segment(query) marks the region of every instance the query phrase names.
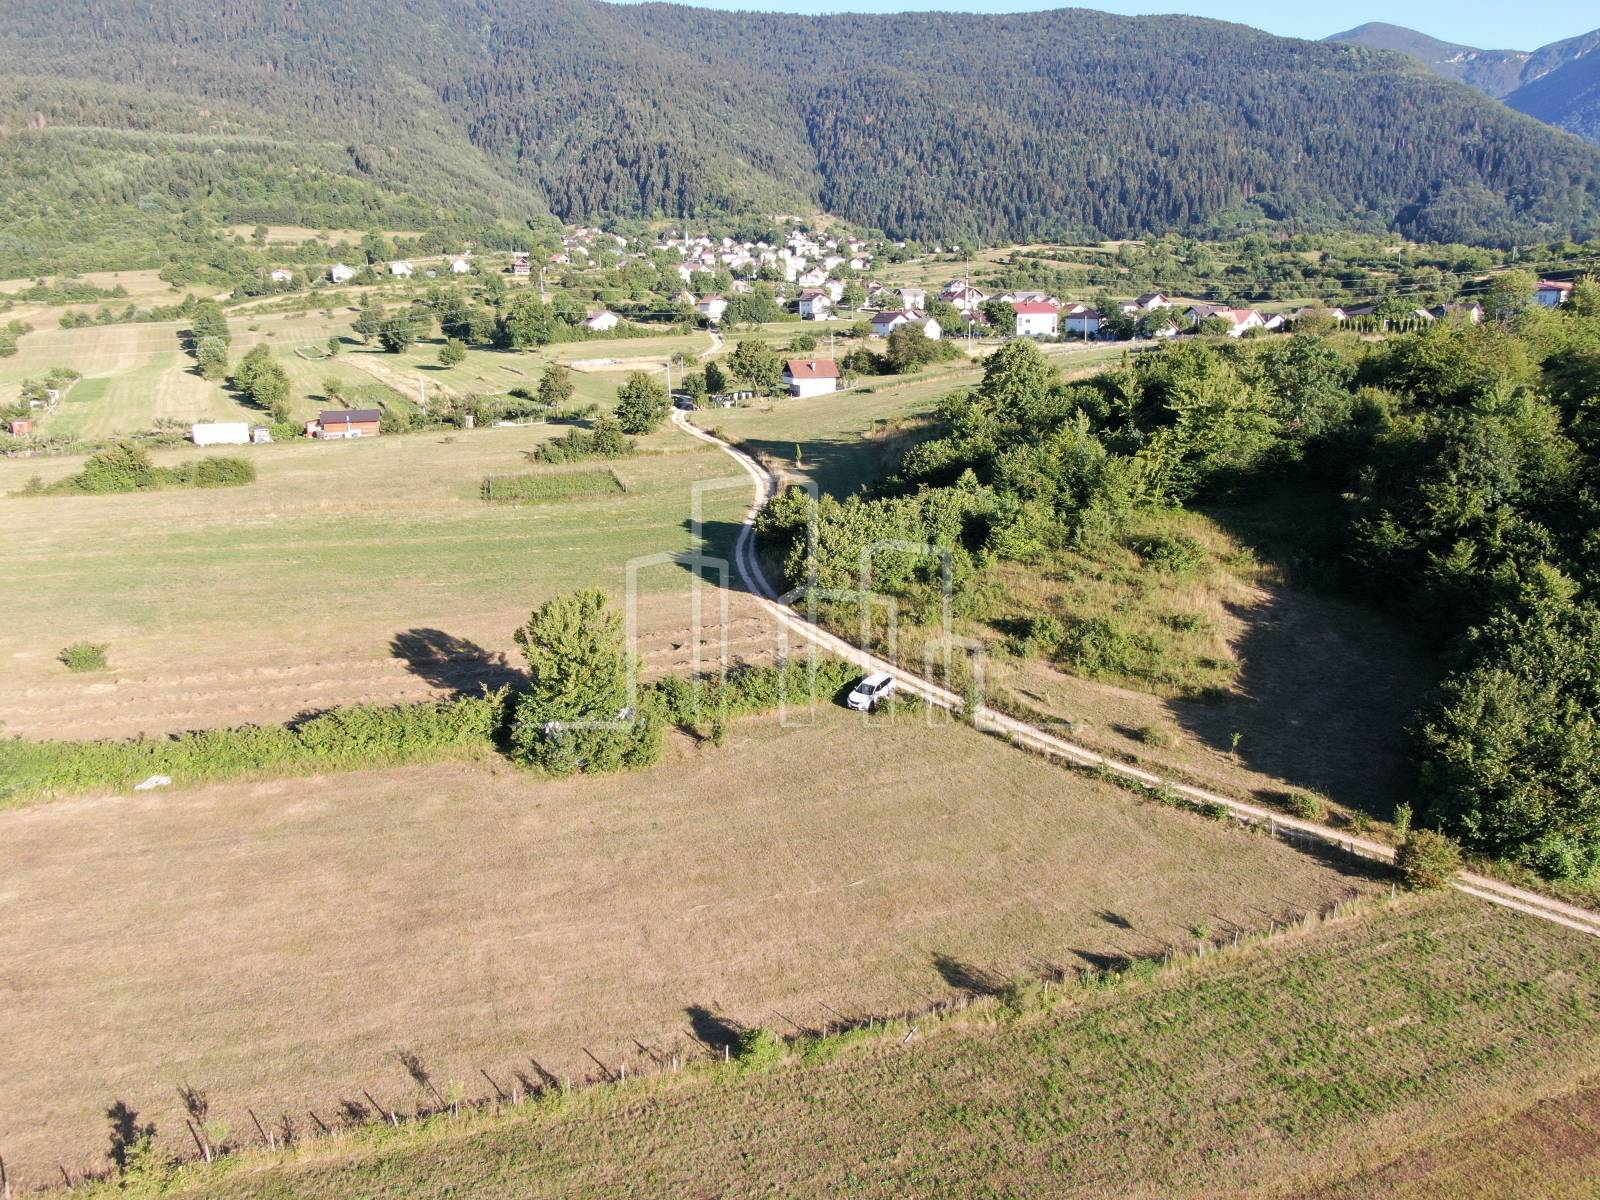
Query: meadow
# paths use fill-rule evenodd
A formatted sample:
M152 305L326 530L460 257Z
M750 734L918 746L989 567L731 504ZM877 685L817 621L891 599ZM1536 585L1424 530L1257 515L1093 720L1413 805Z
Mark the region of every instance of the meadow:
M285 1157L253 1155L219 1170L196 1169L171 1181L163 1194L220 1197L473 1197L847 1194L872 1197L1243 1197L1326 1200L1380 1195L1432 1200L1517 1196L1585 1200L1599 1171L1594 1060L1600 1044L1600 971L1587 938L1457 897L1405 903L1107 990L1065 989L1020 1005L977 1006L945 1022L809 1051L776 1065L691 1072L495 1113L307 1142Z
M107 1106L121 1099L181 1149L176 1087L190 1084L208 1093L214 1116L244 1135L246 1113L336 1116L342 1097L410 1107L414 1089L393 1051L414 1050L443 1088L459 1080L476 1094L482 1067L506 1082L532 1058L557 1077L581 1080L600 1062L637 1072L663 1055L702 1056L733 1028L916 1010L1010 977L1072 970L1260 927L1388 883L1221 822L1170 810L1020 753L958 725L929 726L921 713L871 718L828 706L736 722L724 748L676 735L662 763L643 774L549 781L494 760L64 800L0 813L7 863L0 926L0 984L10 998L0 1053L0 1146L17 1179L100 1162Z
M559 427L539 426L236 448L259 468L258 482L236 489L102 496L0 497L11 529L0 603L29 617L0 634L0 719L6 732L36 737L96 737L279 720L337 704L420 699L505 675L512 631L542 599L579 587L600 586L622 599L630 559L684 554L696 548L688 527L697 482L729 478L729 462L715 450L671 430L644 440L643 453L613 464L624 491L533 507L485 503L481 493L484 476L523 474L558 480L586 469L531 465L525 455ZM692 575L674 561L639 572L641 649L653 670L687 662L691 644ZM706 620L728 633L731 654L760 655L771 639L742 597L731 596L726 613L709 601ZM49 482L79 469L81 456L0 461L0 492L15 493L35 474ZM711 535L725 539L748 503L747 483L708 493L702 510ZM74 675L55 660L59 649L79 640L108 644L108 671ZM155 452L158 464L180 463L202 452L191 448Z

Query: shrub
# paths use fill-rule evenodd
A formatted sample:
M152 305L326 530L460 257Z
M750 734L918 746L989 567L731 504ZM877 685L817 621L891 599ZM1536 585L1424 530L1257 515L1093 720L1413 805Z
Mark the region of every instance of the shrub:
M1137 739L1144 744L1158 749L1171 749L1177 745L1177 736L1170 730L1162 726L1150 725L1139 728L1135 732Z
M120 442L90 456L75 480L76 490L92 494L123 493L157 486L157 479L148 455L144 450L128 442Z
M627 490L613 471L596 470L547 475L487 476L481 486L482 499L491 503L528 504L622 494Z
M301 770L333 770L424 761L441 754L496 746L502 727L508 694L503 690L480 697L393 707L363 705L337 709L297 725L253 726L198 731L176 737L46 742L0 740L0 801L56 792L126 788L153 774L166 774L183 783L235 777L254 772L286 773Z
M58 655L58 659L70 670L76 672L84 672L102 670L107 667L107 645L87 642L78 642L63 648Z
M240 457L208 456L191 465L190 486L205 488L240 486L255 482L258 473L253 462Z
M1206 560L1205 547L1191 535L1181 532L1155 535L1142 539L1135 544L1135 549L1152 569L1176 576L1187 575L1199 568Z
M1065 627L1059 618L1052 614L1047 613L1031 618L1029 625L1029 638L1035 644L1052 651L1061 644L1066 635Z
M732 1056L742 1069L752 1070L768 1068L782 1061L787 1056L787 1048L782 1039L769 1030L758 1027L740 1033L733 1048Z
M1303 820L1318 822L1325 822L1328 817L1328 809L1325 801L1315 794L1303 792L1294 792L1285 797L1285 807L1290 814Z
M1402 873L1409 888L1418 891L1436 890L1449 884L1461 865L1460 851L1454 842L1442 834L1426 829L1412 829L1397 851L1396 863Z

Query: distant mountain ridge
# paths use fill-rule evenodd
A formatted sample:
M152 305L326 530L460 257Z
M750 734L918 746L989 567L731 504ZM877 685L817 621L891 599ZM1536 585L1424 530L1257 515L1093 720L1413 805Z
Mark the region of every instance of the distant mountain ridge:
M1404 53L1420 60L1441 77L1468 84L1504 102L1510 107L1600 144L1600 30L1558 41L1533 51L1488 50L1442 41L1413 29L1373 21L1324 40Z
M230 224L304 224L313 228L474 229L472 222L643 217L824 210L901 238L996 241L1230 229L1268 223L1395 230L1421 240L1504 243L1600 233L1600 152L1391 54L1272 36L1244 26L1186 17L1121 17L1084 10L984 15L933 12L812 17L572 0L124 0L0 0L0 261L9 270L92 243L147 255L137 241L203 213Z

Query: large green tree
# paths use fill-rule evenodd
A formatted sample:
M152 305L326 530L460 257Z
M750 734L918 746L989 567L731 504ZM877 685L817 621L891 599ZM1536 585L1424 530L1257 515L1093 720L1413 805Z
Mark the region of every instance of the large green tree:
M514 635L528 663L529 686L515 703L510 733L513 751L521 761L559 776L576 772L598 772L648 765L659 755L662 727L655 714L629 710L630 685L637 682L640 663L627 649L622 615L610 607L603 591L585 589L546 601Z
M658 429L670 410L671 402L665 385L644 372L632 372L619 389L615 415L624 433L635 435L650 433Z

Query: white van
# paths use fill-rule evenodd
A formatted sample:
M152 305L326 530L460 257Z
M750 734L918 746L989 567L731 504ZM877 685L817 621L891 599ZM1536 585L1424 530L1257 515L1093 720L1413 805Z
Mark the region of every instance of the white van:
M890 674L882 672L870 675L861 680L847 698L849 708L859 711L875 711L881 702L895 694L896 682Z

